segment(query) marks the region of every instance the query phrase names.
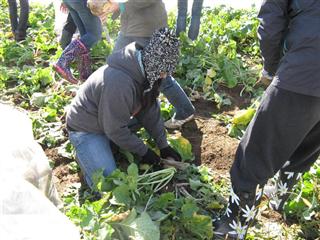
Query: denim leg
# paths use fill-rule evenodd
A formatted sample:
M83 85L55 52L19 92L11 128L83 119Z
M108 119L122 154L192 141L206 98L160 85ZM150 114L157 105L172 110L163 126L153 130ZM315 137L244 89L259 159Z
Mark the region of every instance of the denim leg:
M203 0L194 0L193 2L192 11L191 22L190 27L188 32L188 36L191 40L195 40L197 37L199 33L200 23L201 12L202 10Z
M79 30L81 37L80 39L83 44L89 49L96 43L101 39L102 32L102 28L100 19L96 16L91 13L90 9L86 6L85 1L65 0L63 1L67 5L70 12L75 23Z
M18 22L17 9L17 5L16 0L8 0L9 7L9 11L11 26L12 32L14 33L18 26Z
M188 0L178 0L178 15L177 20L176 33L178 37L180 33L181 32L185 32L186 30L187 11L188 7Z
M106 176L116 169L116 165L110 146L110 142L107 136L103 134L99 134L83 132L69 131L69 137L70 141L76 149L76 153L80 167L83 173L84 173L85 179L91 189L93 184L92 178L93 174L99 169L103 169L104 176Z
M60 46L64 49L69 45L72 39L73 35L76 31L77 27L74 21L70 12L69 12L68 16L63 28L60 40Z
M17 29L20 33L25 34L27 27L28 23L29 11L29 5L28 0L20 0L20 12L19 21Z
M116 40L115 45L113 49L113 52L117 51L123 48L129 44L133 42L137 42L139 44L144 47L149 41L151 39L148 37L144 37L124 36L120 31Z
M160 90L174 107L176 111L175 119L180 120L181 120L186 118L195 113L195 109L191 102L184 91L179 84L172 76L168 76L167 78L162 81L160 86Z

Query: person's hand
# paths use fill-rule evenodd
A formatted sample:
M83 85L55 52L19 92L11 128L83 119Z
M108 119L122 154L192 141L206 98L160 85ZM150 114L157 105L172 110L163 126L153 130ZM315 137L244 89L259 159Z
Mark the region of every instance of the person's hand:
M160 163L160 158L153 150L149 149L148 150L146 154L142 156L141 163L146 164L159 165Z
M60 7L60 11L65 14L68 13L68 9L66 5L67 4L61 3Z
M175 151L172 147L168 146L169 147L166 147L162 149L160 149L160 154L161 158L167 159L172 158L176 161L181 161L181 157L180 154Z
M267 72L267 71L263 69L260 75L260 79L258 81L259 84L267 87L269 86L273 79L273 76Z

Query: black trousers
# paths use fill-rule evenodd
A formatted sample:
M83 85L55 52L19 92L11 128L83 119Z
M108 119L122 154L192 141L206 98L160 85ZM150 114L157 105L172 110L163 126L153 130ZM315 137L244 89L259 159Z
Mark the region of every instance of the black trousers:
M308 170L317 159L320 153L320 97L314 97L295 93L281 89L271 85L266 91L264 95L260 106L254 118L249 125L238 147L233 165L230 172L233 186L239 191L251 191L255 189L257 185L264 185L268 179L272 177L285 165L284 171L298 173L302 173Z
M10 17L12 32L14 32L14 33L18 31L20 34L25 35L26 29L27 29L29 13L29 4L28 0L20 0L20 14L18 18L17 8L17 4L16 0L8 0Z

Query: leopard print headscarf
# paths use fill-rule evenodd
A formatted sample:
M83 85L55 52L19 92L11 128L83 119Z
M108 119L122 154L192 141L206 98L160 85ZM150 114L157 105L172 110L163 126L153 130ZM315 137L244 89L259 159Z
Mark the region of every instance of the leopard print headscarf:
M166 73L171 76L175 70L179 57L179 41L173 31L166 28L162 28L155 31L152 36L150 41L142 51L142 60L145 70L147 78L149 84L148 88L144 90L144 94L145 93L149 92L152 88L154 84L160 77L160 72Z

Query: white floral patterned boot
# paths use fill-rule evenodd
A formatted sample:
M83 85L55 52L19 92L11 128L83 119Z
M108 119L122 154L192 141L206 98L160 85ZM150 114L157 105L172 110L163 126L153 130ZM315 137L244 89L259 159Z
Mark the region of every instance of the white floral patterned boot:
M214 228L215 238L213 239L231 239L229 240L238 239L245 239L246 234L249 227L254 220L258 211L257 207L260 202L263 190L254 191L250 192L235 192L233 188L231 188L231 192L230 194L229 201L226 212L219 220L214 223L215 229Z
M270 199L270 203L269 204L272 209L281 213L283 210L286 203L288 199L291 194L294 187L302 175L302 173L298 173L286 171L284 170L280 170L278 177L277 175L275 182L277 183L273 186L266 186L264 191L266 196Z

